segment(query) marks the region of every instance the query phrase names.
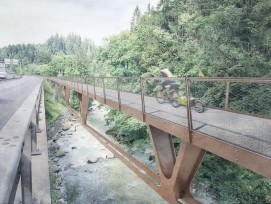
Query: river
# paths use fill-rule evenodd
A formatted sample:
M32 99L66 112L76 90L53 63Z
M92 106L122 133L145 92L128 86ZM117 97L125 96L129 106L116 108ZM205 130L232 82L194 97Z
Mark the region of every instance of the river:
M107 112L106 107L105 109L102 105L100 109L99 109L97 104L94 103L93 107L92 105L92 110L93 111L89 112L88 119L88 125L92 126L93 128L101 134L112 140L115 140L110 136L105 134L105 133L110 127L111 126L107 126L104 117ZM151 144L145 144L138 147L130 148L126 147L122 145L122 148L126 149L127 152L131 153L132 156L150 168L154 171L157 172L156 164L154 160L150 161L149 158L152 154L153 156ZM218 203L214 194L209 191L207 187L203 183L197 184L194 181L191 186L191 191L194 197L198 199L199 201L203 203L210 204Z
M61 193L60 200L66 200L59 203L66 203L95 204L124 204L128 203L141 204L166 204L167 202L161 197L123 163L118 159L108 150L94 137L82 127L80 123L75 121L70 121L72 127L66 130L56 131L55 137L50 141L51 147L54 142L60 147L57 153L51 152L51 160L57 165L60 170L58 175L61 179L60 189ZM107 111L102 105L99 109L97 104L92 106L92 111L89 111L87 123L103 135L112 140L114 138L104 133L111 127L106 125L104 118ZM137 147L129 148L122 145L122 148L157 173L156 164L154 160L149 160L149 156L153 155L151 145L149 144L144 144ZM207 204L216 203L213 195L209 194L204 185L196 185L201 187L196 189L193 183L191 190L195 197L200 201Z

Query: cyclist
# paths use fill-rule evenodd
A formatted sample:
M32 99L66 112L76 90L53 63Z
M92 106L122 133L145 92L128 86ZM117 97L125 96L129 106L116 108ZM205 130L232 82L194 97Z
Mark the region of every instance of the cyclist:
M169 88L170 92L178 91L179 87L175 82L175 81L168 79L166 81L165 79L162 83L162 91L164 91L169 84ZM161 68L160 69L160 77L174 77L174 76L168 69L168 68L163 67Z

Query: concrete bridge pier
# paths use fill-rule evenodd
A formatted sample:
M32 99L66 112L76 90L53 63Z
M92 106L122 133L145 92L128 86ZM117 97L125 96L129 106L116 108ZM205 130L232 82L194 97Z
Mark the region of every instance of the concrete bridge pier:
M58 100L59 96L61 96L62 95L63 85L58 84L60 85L57 86L56 84L55 97L55 99Z
M84 125L86 124L87 117L88 111L89 98L85 95L82 95L84 94L78 92L78 98L79 102L81 123Z
M204 156L206 151L187 142L182 141L179 152L177 158L176 158L172 141L172 136L164 131L150 125L148 125L149 134L155 155L156 160L160 178L161 191L164 198L171 203L177 203L180 198L188 203L201 203L192 197L190 190L190 185Z
M70 104L70 100L69 102L70 98L71 89L66 86L64 86L65 96L65 102L68 106Z
M63 85L58 84L54 82L51 83L51 88L55 91L54 94L54 99L57 100L58 100L59 96L61 96L62 95Z

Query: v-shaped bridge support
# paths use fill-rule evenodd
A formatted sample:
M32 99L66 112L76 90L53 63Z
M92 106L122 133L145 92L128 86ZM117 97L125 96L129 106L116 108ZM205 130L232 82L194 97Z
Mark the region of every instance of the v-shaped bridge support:
M190 192L190 185L205 154L206 150L197 147L187 142L182 141L180 149L177 158L176 158L171 135L155 127L148 125L148 129L156 159L158 171L159 171L161 185L162 195L165 199L171 203L178 203L178 200L181 199L189 203L200 203L195 199L194 199Z

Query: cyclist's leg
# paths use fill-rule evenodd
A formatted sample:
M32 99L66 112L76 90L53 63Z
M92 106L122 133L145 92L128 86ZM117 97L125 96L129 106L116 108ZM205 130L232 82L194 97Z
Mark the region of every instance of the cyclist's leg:
M162 82L162 88L163 90L166 89L166 86L170 86L171 88L171 84L175 82L172 80L166 80Z

